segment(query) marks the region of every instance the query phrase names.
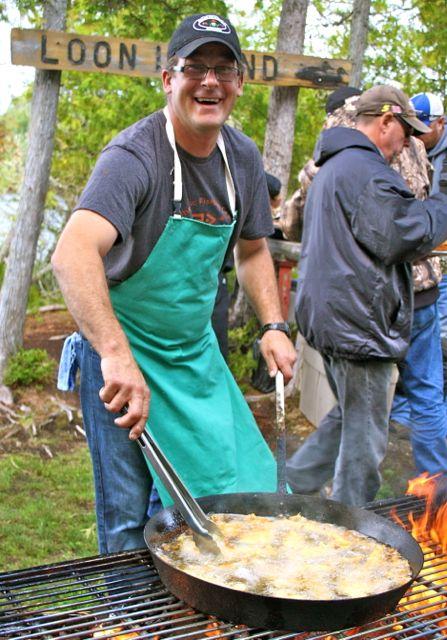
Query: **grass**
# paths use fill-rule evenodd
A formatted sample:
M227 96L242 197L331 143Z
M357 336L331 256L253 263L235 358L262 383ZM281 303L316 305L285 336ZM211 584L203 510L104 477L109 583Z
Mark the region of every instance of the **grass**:
M29 453L11 454L2 458L0 468L0 572L97 554L92 474L87 446L78 446L69 453L61 453L50 459L42 459L39 455Z
M380 500L392 498L396 498L402 496L405 492L405 487L395 487L399 484L399 469L389 468L383 468L382 471L382 483L377 495L375 499Z

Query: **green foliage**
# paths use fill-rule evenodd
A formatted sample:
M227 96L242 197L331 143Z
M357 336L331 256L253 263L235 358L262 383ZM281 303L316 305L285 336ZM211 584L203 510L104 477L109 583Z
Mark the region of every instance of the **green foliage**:
M93 497L93 485L88 451L86 446L69 449L70 453L57 455L52 459L43 459L38 455L27 454L11 455L2 459L0 467L0 520L2 524L0 536L0 567L10 570L97 554L94 518Z
M229 350L228 365L239 386L243 392L247 391L250 381L251 375L256 366L256 362L253 356L253 344L259 333L259 325L256 319L252 318L245 326L238 328L230 329L228 333L229 343Z
M288 192L293 193L298 187L298 174L300 170L312 155L316 140L320 132L325 116L324 106L328 93L323 90L316 90L300 88L298 102L298 107L296 115L295 134Z
M239 9L237 1L234 3L235 13L238 17L238 33L241 43L242 49L265 51L272 51L276 50L277 33L282 5L282 0L268 0L264 2L261 0L257 0L254 11L250 13L243 9Z
M21 348L9 359L4 377L5 384L9 386L27 386L35 384L40 386L50 382L53 378L56 364L54 360L49 357L47 352L43 349L25 349Z
M29 289L28 296L27 311L34 312L47 301L42 298L40 290L37 284L32 283Z
M445 0L372 0L369 24L368 45L364 61L363 84L366 88L374 84L392 81L398 82L409 95L424 90L445 95L447 90L447 63L445 52L447 45L447 18ZM326 38L330 57L347 57L348 53L352 4L350 0L333 0L326 3L317 2L322 25L329 29Z
M129 77L116 75L74 72L62 74L62 84L58 109L58 123L52 169L53 180L58 184L58 192L68 203L73 203L85 184L101 149L120 131L140 119L162 107L166 101L159 79ZM79 0L71 5L66 30L89 34L97 33L117 37L144 39L152 41L167 41L180 19L188 14L203 11L203 3L199 0L190 0L186 3L175 0L163 4L144 1L140 3L121 0L101 0L95 3ZM212 0L205 9L227 15L226 4L220 0Z
M1 160L0 183L0 194L9 192L18 193L22 179L24 160L27 143L27 133L29 118L30 105L29 101L30 97L30 91L26 91L23 95L18 98L14 99L10 108L4 115L0 116L0 154Z
M120 131L163 105L164 99L159 82L155 80L114 75L88 74L73 72L63 75L63 85L61 89L58 111L58 124L52 170L52 175L60 186L59 193L69 202L75 200L86 181L101 149Z

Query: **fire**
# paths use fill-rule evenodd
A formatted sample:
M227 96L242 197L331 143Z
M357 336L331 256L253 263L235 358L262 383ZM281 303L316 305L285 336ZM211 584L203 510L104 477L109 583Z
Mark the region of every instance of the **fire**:
M205 631L205 636L210 637L218 636L222 635L220 631L216 629L220 626L217 622L214 622L212 623L207 624L207 627L208 631Z
M121 634L120 632L123 631L123 627L114 627L116 628L103 629L99 629L93 633L93 638L108 638L113 637L114 640L131 640L135 638L139 638L139 634L134 632L125 633Z
M345 637L361 635L363 640L372 640L375 638L382 640L394 640L395 636L386 634L386 631L398 632L402 630L403 626L396 623L394 618L394 624L390 625L389 621L377 621L372 623L366 624L361 627L357 627L347 630L343 630L343 637ZM338 634L336 635L328 635L321 639L323 640L338 640L339 636Z
M426 508L422 516L416 518L413 514L410 514L409 519L411 526L411 530L413 537L422 543L431 541L440 546L443 553L447 552L447 492L441 504L437 504L442 496L441 489L445 490L445 481L441 474L430 476L426 472L414 479L409 481L408 488L406 493L412 495L426 499ZM424 545L424 551L428 550Z
M439 548L444 554L447 550L447 490L446 481L441 474L431 475L424 473L408 482L407 494L426 499L425 511L420 515L410 513L408 517L412 535L419 543L424 553L423 584L415 584L399 603L399 610L409 612L414 616L427 615L434 617L441 616L445 617L445 609L447 605L447 597L438 592L437 587L447 587L447 562L440 557ZM436 620L442 636L447 636L446 620ZM405 526L395 513L391 513L393 517L401 526ZM432 550L433 544L437 547L437 551ZM431 586L425 586L428 581Z

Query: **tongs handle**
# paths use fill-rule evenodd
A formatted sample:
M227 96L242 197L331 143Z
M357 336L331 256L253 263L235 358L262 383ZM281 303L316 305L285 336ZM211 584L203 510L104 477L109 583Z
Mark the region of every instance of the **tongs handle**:
M287 492L286 469L286 440L285 417L284 377L281 371L278 371L275 378L275 385L276 389L275 393L276 405L276 420L277 442L276 448L277 470L277 493L285 495Z
M212 521L208 519L203 511L196 501L189 492L170 463L152 437L147 431L144 431L137 440L144 454L151 464L185 520L192 530L202 538L206 538L212 541L212 534L219 533L219 529Z

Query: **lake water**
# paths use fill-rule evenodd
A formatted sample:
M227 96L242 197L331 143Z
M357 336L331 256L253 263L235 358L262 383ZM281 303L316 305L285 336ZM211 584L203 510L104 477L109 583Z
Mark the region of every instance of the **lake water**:
M48 261L50 253L54 247L57 237L61 230L67 206L63 200L59 198L57 199L58 209L49 208L45 209L44 215L44 219L38 241L37 250L36 261L40 263ZM0 245L4 241L15 219L20 195L7 193L8 194L0 194Z

